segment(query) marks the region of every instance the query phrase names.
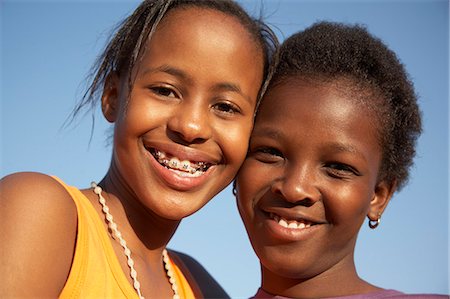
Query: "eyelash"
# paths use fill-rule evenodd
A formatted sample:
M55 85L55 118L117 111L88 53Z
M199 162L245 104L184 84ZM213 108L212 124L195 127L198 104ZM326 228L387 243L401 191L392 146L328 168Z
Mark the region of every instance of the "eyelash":
M347 178L351 176L360 176L361 174L354 168L353 167L346 164L337 162L332 162L334 163L329 163L325 165L326 168L329 175L334 178L341 179Z
M264 147L257 149L258 152L265 153L276 156L282 156L282 155L280 151L274 148L268 147Z
M358 170L351 166L347 164L339 162L331 162L329 163L325 163L324 166L328 175L336 179L348 179L354 176L361 176L361 174ZM285 158L282 152L275 148L271 147L257 147L249 152L249 156L253 157L257 160L263 163L276 163Z
M179 97L177 93L172 89L168 87L161 86L158 86L154 87L150 87L150 90L157 95L160 96L164 97L177 98ZM170 95L173 94L173 96Z
M284 158L283 154L278 150L274 148L270 147L260 147L255 149L250 152L250 155L255 157L255 159L261 162L266 163L275 163L279 161Z
M220 102L213 105L213 108L219 111L219 113L228 114L233 114L240 113L241 111L237 106L231 103L227 102Z
M227 115L233 115L231 114L241 113L241 110L235 105L231 103L227 102L220 102L213 105L213 108L220 112L219 113ZM162 97L179 98L181 98L180 97L177 92L176 92L171 88L163 86L157 86L153 87L148 88L155 94Z

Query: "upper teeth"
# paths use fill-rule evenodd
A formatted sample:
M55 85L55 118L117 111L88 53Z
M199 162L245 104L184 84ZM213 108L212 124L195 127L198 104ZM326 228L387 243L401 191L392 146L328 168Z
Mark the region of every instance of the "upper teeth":
M307 228L311 226L311 223L307 223L302 221L290 220L286 220L286 219L275 214L271 213L271 218L275 220L277 223L283 227L287 228L298 229L302 229Z
M198 171L202 172L206 171L209 167L208 163L202 162L193 162L186 160L181 160L176 157L172 157L169 159L165 153L161 151L156 150L152 150L154 155L157 159L159 163L167 167L174 169L185 171L193 174L194 173Z

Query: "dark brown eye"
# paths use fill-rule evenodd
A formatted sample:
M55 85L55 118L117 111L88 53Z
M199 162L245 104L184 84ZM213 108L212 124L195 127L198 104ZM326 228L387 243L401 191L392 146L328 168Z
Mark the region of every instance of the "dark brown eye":
M284 158L283 154L278 150L276 148L270 147L258 147L253 150L249 153L249 157L250 156L261 162L266 163L276 163L283 160Z
M263 148L258 148L257 151L263 154L271 155L274 156L278 156L282 157L282 155L280 151L274 148L268 147L261 147Z
M241 112L240 111L236 106L230 103L225 102L221 102L214 105L214 109L222 113L232 114L237 113Z
M339 163L333 162L334 163L329 163L325 165L326 168L329 175L335 178L348 178L352 176L360 176L360 173L353 167L343 163Z
M171 89L166 87L151 87L150 89L156 94L161 96L168 97L177 97L176 93Z

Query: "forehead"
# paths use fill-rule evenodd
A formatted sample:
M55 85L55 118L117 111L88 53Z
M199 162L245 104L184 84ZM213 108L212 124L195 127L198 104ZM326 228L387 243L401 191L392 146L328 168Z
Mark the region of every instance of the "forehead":
M375 111L374 106L380 102L377 95L368 88L361 87L355 82L345 79L339 79L326 81L320 78L314 79L305 79L302 77L290 77L270 87L264 98L259 112L261 120L264 118L272 118L283 117L280 113L272 112L276 110L282 110L290 115L292 119L296 119L295 115L306 113L305 106L308 111L308 114L312 116L320 114L317 118L333 117L342 116L353 111L358 111L351 119L356 118L363 117L376 126L377 117Z
M315 83L302 80L289 79L269 89L264 98L257 116L254 135L263 134L268 130L277 131L292 143L297 141L302 142L306 140L317 140L321 142L326 139L333 140L345 139L357 143L365 143L369 146L379 147L379 136L377 128L378 122L372 110L361 103L361 101L351 96L352 93L346 92L336 85L331 83ZM322 137L320 141L317 136Z
M215 42L219 45L224 38L233 41L239 35L240 41L245 40L254 47L260 48L257 42L250 32L237 17L209 7L199 7L191 5L178 7L168 11L156 28L155 35L172 34L184 35L195 34L203 36L203 38Z
M140 63L150 65L163 62L179 66L197 64L197 69L205 72L214 69L214 73L221 74L232 68L241 73L245 73L249 80L253 80L255 76L259 78L255 81L262 81L262 75L264 62L262 50L252 37L248 30L240 23L239 19L214 9L191 6L175 8L167 13L156 28L155 32L147 42L145 50L141 55ZM139 71L134 68L134 72Z

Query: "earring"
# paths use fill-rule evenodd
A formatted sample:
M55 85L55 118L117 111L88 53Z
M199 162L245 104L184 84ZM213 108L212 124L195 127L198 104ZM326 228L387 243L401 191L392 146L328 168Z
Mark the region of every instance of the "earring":
M236 198L237 193L236 186L236 182L234 179L232 186L232 193Z
M378 213L378 218L375 220L373 220L369 218L368 224L371 229L373 229L377 228L381 221L381 213Z

